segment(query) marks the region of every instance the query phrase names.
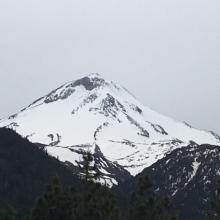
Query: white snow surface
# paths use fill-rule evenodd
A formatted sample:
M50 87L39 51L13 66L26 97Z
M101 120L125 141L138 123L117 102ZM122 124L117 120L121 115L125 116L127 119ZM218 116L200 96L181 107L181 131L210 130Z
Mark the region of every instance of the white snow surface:
M99 84L89 89L80 81L73 81L65 84L56 90L43 97L15 115L0 121L0 127L10 127L14 129L23 136L28 138L32 142L39 143L47 145L47 152L63 161L68 161L75 164L75 160L80 159L78 154L69 150L71 147L78 148L82 145L94 146L97 144L106 158L121 165L133 175L140 173L145 168L151 165L174 149L188 145L191 140L199 144L205 144L220 145L219 139L210 132L196 129L184 123L162 115L141 104L137 99L121 86L110 81L104 80L99 74L90 74L85 78L93 84ZM90 147L92 151L95 147Z
M201 163L202 162L197 162L196 159L196 157L192 164L192 173L191 173L189 178L186 184L185 185L185 186L189 185L187 184L192 181L192 180L195 176L198 170Z

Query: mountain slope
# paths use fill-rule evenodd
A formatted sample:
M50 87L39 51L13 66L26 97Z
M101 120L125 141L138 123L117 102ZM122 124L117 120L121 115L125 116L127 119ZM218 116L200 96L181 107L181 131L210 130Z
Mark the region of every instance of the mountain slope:
M119 186L118 191L122 196L131 194L138 182L138 179L143 176L148 175L152 181L154 186L154 190L159 194L172 197L172 201L175 209L179 211L181 220L206 220L205 216L207 213L209 207L210 199L213 195L217 187L217 182L220 176L220 150L219 146L205 145L194 145L196 144L175 150L151 166L143 170L139 175Z
M140 173L145 167L149 167L159 159L164 157L165 154L188 144L192 141L198 144L202 144L206 143L216 145L220 145L220 139L217 135L210 132L198 130L185 123L179 122L167 117L163 116L144 106L132 95L125 89L119 85L105 80L97 74L91 74L81 79L66 83L33 103L18 113L0 121L0 127L9 127L14 129L23 136L27 137L31 142L43 144L47 152L65 162L69 162L74 165L76 160L80 160L81 156L78 152L82 149L89 149L94 152L97 145L103 156L114 165L119 165L128 171L133 175ZM102 171L106 171L106 164L101 164Z
M73 186L80 188L81 183L76 176L73 175L72 171L62 164L55 158L49 156L35 145L24 139L13 131L5 128L0 128L0 205L9 205L15 208L18 215L18 219L25 219L24 216L29 209L33 207L38 197L45 192L47 185L51 183L54 177L59 177L60 181L66 186Z

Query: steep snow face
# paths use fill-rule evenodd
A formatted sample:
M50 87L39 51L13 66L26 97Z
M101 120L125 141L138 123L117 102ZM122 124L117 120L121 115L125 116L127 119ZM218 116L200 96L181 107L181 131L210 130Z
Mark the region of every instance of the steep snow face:
M133 175L135 175L158 160L174 149L184 146L193 141L198 144L202 144L206 143L216 145L220 145L220 138L211 132L202 131L194 128L185 123L179 122L164 116L142 105L137 99L121 86L110 81L104 80L99 74L91 74L83 78L75 81L69 82L54 90L45 96L37 100L17 114L11 116L7 119L0 121L0 127L8 126L14 129L23 136L27 137L32 142L44 144L51 155L58 157L63 161L68 161L75 165L75 160L79 160L79 155L76 150L82 149L86 146L93 151L97 145L105 158L112 162L122 166Z

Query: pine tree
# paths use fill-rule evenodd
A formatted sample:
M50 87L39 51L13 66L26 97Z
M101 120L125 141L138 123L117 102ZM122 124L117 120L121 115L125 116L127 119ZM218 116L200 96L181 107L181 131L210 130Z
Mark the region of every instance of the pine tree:
M90 182L85 184L86 188L86 189L83 194L82 192L79 201L77 210L78 210L77 220L118 220L119 218L119 212L116 206L116 202L112 193L110 189L98 183L94 183Z
M116 202L112 193L110 189L98 183L95 183L90 181L86 182L82 182L82 185L80 189L76 189L72 187L70 190L63 190L59 182L55 179L51 185L47 189L46 193L38 200L36 205L32 211L31 220L119 220L119 212L116 206Z
M101 174L98 169L95 162L94 158L91 152L89 150L87 151L82 151L83 159L83 160L79 162L75 161L78 163L79 170L80 168L81 177L86 183L89 182L95 182L99 179L100 179Z
M96 181L101 178L101 174L98 169L95 162L94 157L90 151L83 151L83 160L77 163L80 169L81 177L84 182L83 186L84 188L83 192L77 197L78 201L76 211L76 220L119 220L119 212L116 206L116 202L112 193L110 189L105 186L103 186Z
M136 192L134 193L133 194L131 198L130 211L129 219L132 220L137 220L135 219L144 220L150 219L150 217L152 217L154 209L153 211L152 207L154 206L154 194L152 190L151 189L152 185L150 181L147 177L139 179L138 188Z
M31 219L32 220L70 220L72 219L72 215L71 200L68 194L64 192L57 178L55 178L52 184L48 186L46 193L37 201L37 203L32 212Z
M154 193L152 186L153 186L151 182L147 176L146 176L139 179L138 188L131 198L130 207L129 219L132 220L177 220L176 216L170 213L170 203L168 198L161 198Z

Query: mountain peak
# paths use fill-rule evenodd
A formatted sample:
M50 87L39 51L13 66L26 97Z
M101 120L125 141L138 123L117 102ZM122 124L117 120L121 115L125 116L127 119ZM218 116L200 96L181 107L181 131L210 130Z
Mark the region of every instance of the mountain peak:
M99 73L91 73L87 75L87 77L92 78L103 78L101 74Z
M100 87L104 86L108 84L98 73L92 73L90 74L77 80L69 82L54 90L47 95L46 96L44 102L46 103L50 103L59 100L65 99L72 95L79 87L83 88L88 91L91 91Z
M43 97L34 102L17 114L12 116L5 120L0 122L0 127L10 127L33 142L45 145L45 149L52 155L65 162L67 161L73 164L79 159L79 151L87 146L93 149L94 144L98 145L103 155L112 163L116 162L123 167L133 175L135 175L161 158L173 150L187 145L192 141L198 144L208 143L215 145L220 145L219 138L215 135L208 132L197 130L186 124L173 120L154 111L144 106L124 88L110 81L105 80L100 74L92 73L80 79L66 83ZM105 163L103 162L103 170L107 172Z

